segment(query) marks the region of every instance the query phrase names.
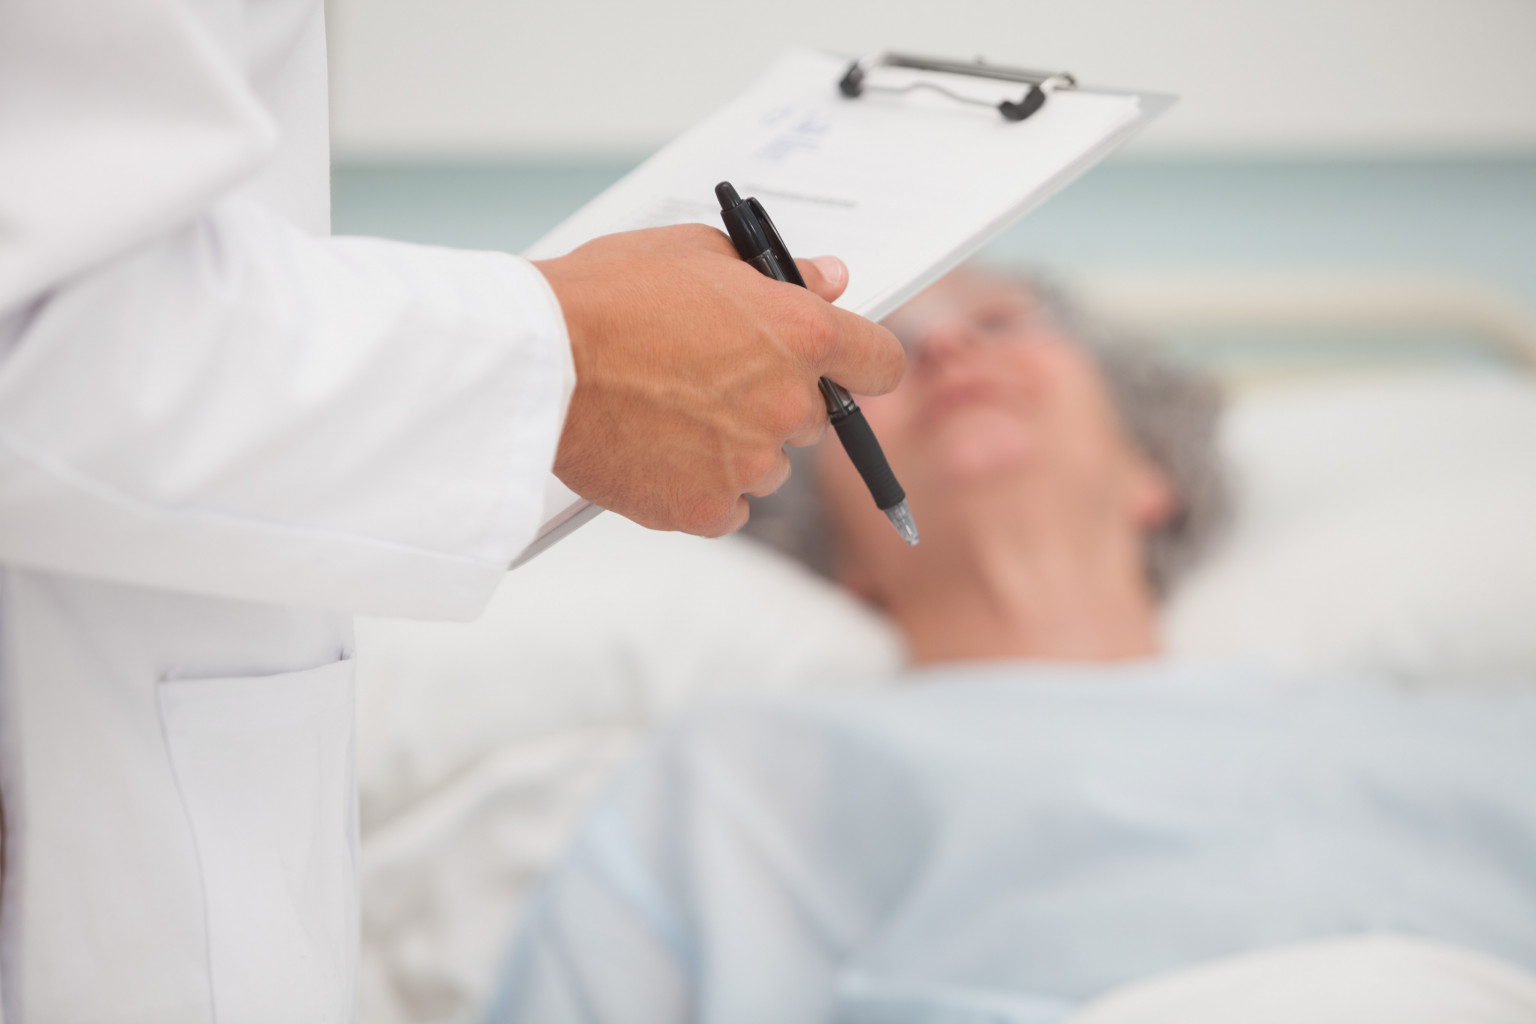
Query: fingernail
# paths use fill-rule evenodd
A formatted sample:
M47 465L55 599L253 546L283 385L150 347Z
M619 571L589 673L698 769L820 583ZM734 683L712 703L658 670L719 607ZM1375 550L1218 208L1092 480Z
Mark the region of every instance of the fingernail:
M848 275L847 268L841 260L833 256L816 256L811 261L831 287L839 287L845 283Z

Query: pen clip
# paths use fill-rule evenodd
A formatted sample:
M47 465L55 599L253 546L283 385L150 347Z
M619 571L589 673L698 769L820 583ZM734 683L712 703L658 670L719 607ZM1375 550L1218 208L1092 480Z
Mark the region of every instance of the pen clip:
M806 284L794 260L762 204L754 196L745 200L755 217L759 220L771 249L790 282L804 288Z

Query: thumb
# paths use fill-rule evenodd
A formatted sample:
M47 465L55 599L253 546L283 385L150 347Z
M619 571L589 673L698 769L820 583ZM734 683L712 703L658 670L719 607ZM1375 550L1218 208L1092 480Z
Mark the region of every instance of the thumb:
M840 259L832 256L820 256L810 259L797 259L796 262L808 289L824 300L830 302L835 301L845 290L849 277L847 268Z

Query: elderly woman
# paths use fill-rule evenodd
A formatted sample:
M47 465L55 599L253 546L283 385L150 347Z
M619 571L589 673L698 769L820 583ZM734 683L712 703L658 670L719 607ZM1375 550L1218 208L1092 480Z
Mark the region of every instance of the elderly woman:
M1154 605L1210 542L1225 516L1226 488L1214 441L1220 396L1209 381L1103 332L1049 288L1017 279L967 269L951 275L885 321L908 350L909 372L899 392L862 404L920 518L923 543L911 551L886 543L850 464L834 444L807 453L819 461L778 493L755 504L747 531L832 576L887 613L901 626L916 662L1009 657L1105 660L1149 655L1155 651Z
M890 529L835 446L822 446L814 472L833 544L827 563L840 581L885 612L907 637L913 685L872 694L716 706L663 735L598 804L523 926L494 1019L538 1021L1058 1021L1115 986L1226 955L1333 936L1383 931L1429 938L1536 968L1536 701L1519 695L1415 695L1367 680L1306 681L1272 677L1249 667L1180 665L1158 657L1156 602L1219 520L1222 492L1211 445L1216 405L1209 387L1132 349L1111 346L1027 284L974 271L951 276L888 321L909 348L909 374L897 392L863 406L908 494L924 540L908 550Z

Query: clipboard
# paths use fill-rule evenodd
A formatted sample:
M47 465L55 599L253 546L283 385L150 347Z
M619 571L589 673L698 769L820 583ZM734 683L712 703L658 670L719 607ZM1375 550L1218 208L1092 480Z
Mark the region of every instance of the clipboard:
M892 312L1133 136L1176 101L1170 94L1082 86L1072 74L886 52L850 59L802 47L787 50L746 92L701 121L578 211L524 253L535 260L561 255L592 238L615 232L692 221L721 226L712 186L723 179L764 200L794 252L803 255L835 254L849 264L850 284L836 305L876 321ZM535 539L512 564L514 569L550 547L601 512L550 476L545 495L543 524Z

